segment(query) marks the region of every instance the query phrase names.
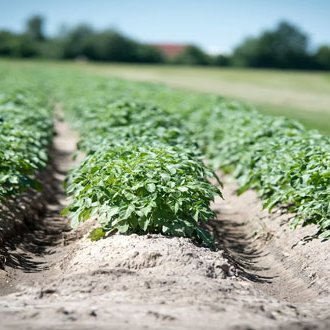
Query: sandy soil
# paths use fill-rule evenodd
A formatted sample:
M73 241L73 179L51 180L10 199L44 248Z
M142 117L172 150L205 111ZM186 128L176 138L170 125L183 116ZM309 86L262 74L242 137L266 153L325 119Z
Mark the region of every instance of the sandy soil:
M17 240L6 246L6 252L20 262L14 265L5 260L0 279L0 329L330 329L329 289L330 275L329 261L330 243L305 239L313 235L315 228L303 228L293 232L288 229L287 223L289 216L278 212L270 215L263 211L255 193L250 191L238 197L235 193L236 185L225 176L225 201L217 200L213 206L218 213L218 219L211 222L210 227L217 239L218 251L213 251L194 245L189 239L177 238L166 238L159 235L137 236L114 235L98 242L92 242L85 236L92 223L88 223L76 232L70 231L65 219L58 216L58 212L66 202L61 187L61 183L67 170L74 165L71 158L77 139L63 122L57 122L58 135L55 141L54 165L56 169L52 175L57 187L37 226L29 230Z

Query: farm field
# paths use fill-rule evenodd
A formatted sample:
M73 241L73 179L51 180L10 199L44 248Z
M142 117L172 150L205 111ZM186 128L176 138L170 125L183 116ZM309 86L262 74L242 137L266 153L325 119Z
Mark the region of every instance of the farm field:
M289 118L297 119L308 128L315 128L328 135L330 134L330 112L329 108L330 100L330 74L326 72L291 71L220 68L215 68L145 65L105 64L64 62L47 62L48 66L68 68L109 77L116 77L133 80L161 83L177 88L208 93L213 93L233 99L243 101L257 107L258 111L267 114L285 116ZM27 61L23 62L10 60L7 65L33 66L38 65L38 61Z
M147 67L143 76L137 68L114 66L4 61L0 64L1 79L0 115L2 132L1 145L18 146L2 154L1 181L1 206L4 211L0 219L2 233L0 255L0 314L3 325L11 329L29 328L34 329L110 329L201 329L328 329L330 325L329 310L330 256L329 188L330 138L316 131L308 130L295 120L261 114L250 106L226 97L237 97L224 92L225 99L209 87L207 95L189 91L193 86L170 82L173 68L164 68L164 80L158 80ZM315 74L314 83L308 88L303 73L296 85L290 73L279 82L274 78L281 73L269 73L272 77L265 86L280 96L284 80L287 87L293 83L292 93L304 94L312 99L318 95L320 101L315 109L307 101L293 104L309 116L314 111L327 114L323 102L328 102L326 76ZM181 90L158 84L114 79L112 75L138 80L162 81ZM217 87L217 78L201 72L200 86L210 78ZM265 87L259 81L263 73L255 73L255 89ZM241 87L250 82L242 70L239 74ZM226 72L228 84L239 79L234 73ZM180 69L188 75L195 70Z
M100 74L142 81L148 81L164 83L173 87L217 94L230 98L247 102L255 106L261 111L267 114L282 115L299 120L309 127L318 129L329 134L330 132L329 126L330 116L329 104L330 100L330 74L313 72L286 72L267 70L239 69L220 69L180 67L113 65L106 64L102 65L86 64L85 67L88 71Z

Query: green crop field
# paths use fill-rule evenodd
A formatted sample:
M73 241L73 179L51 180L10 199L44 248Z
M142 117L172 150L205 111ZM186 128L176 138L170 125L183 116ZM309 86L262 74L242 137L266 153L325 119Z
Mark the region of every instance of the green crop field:
M304 72L285 72L270 70L202 68L162 66L152 66L93 64L83 64L83 68L89 71L107 76L112 76L143 81L161 82L174 87L203 92L214 93L227 97L247 102L256 106L258 110L268 114L282 115L298 119L310 128L317 128L322 131L330 134L330 73Z
M240 185L239 194L250 188L257 190L266 208L283 207L297 215L291 222L293 226L311 224L318 225L320 238L329 238L329 177L330 146L329 138L315 130L307 130L299 122L283 117L276 117L262 114L249 105L213 94L198 93L157 84L136 82L104 77L119 72L120 66L99 66L90 64L21 62L4 62L3 76L12 78L3 80L3 117L5 121L9 109L17 110L17 121L21 116L25 126L28 121L22 114L31 104L40 118L41 141L34 142L30 136L24 136L22 148L29 154L30 144L44 148L51 133L48 113L43 116L38 101L47 106L51 99L62 104L67 119L82 136L78 147L88 156L68 177L68 191L73 203L65 209L75 226L92 216L96 216L101 225L96 236L113 231L145 233L150 232L192 237L205 242L209 240L198 223L213 217L209 205L215 195L221 195L219 189L209 183L206 178L214 176L212 170L206 166L202 160L206 160L214 170L220 169L236 178ZM15 162L3 169L2 180L18 181L16 174L11 174L11 170L24 165L20 171L25 175L32 171L20 159L12 158L9 152L3 156L5 161ZM179 81L183 81L180 70L193 76L200 70L202 79L216 81L217 74L199 69L158 68L159 72L165 70L167 79L177 71ZM313 96L324 93L326 84L322 85L322 75L315 75ZM288 85L301 74L301 80L307 79L308 73L283 75L282 79ZM274 79L268 79L268 85L274 84L274 95L280 92L280 84L275 78L282 74L273 72ZM260 83L264 72L255 73L253 89L264 88ZM292 93L301 94L307 89L301 82L292 88ZM32 148L30 158L36 162L45 155ZM244 71L236 73L243 83L248 84ZM234 85L235 72L226 73ZM123 67L123 76L128 77L129 68ZM198 81L186 78L187 85ZM94 73L103 68L102 76ZM301 113L312 114L312 110L305 110ZM16 136L20 132L15 130L10 133ZM206 89L207 85L200 82L201 88ZM133 67L135 73L142 68ZM38 90L35 95L28 90ZM37 166L32 163L31 168L36 170ZM39 122L33 119L33 126Z
M46 64L52 67L63 67L96 74L108 77L118 77L131 80L157 82L177 88L215 94L245 102L254 106L261 112L274 115L281 115L299 120L308 128L315 128L326 134L330 134L330 73L322 72L294 71L222 68L190 67L158 65L101 64L93 63L62 62L12 61L4 63L8 65L21 66L41 66Z

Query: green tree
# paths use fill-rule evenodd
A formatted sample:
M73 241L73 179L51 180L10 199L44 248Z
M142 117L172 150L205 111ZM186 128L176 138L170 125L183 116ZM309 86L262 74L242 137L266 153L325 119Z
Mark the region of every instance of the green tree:
M93 45L92 45L95 34L94 30L90 26L85 24L81 24L66 32L66 34L62 37L63 43L63 57L69 59L78 58L76 57L83 56L92 57L93 53Z
M44 21L43 17L37 15L30 17L27 21L26 30L26 34L32 39L36 41L43 41L45 40L45 36L43 31L43 27Z
M83 56L91 60L121 62L132 62L155 63L159 63L164 60L159 51L149 46L141 44L129 38L117 31L110 29L98 32L94 31L89 25L80 25L66 32L62 38L63 42L63 57L71 59ZM60 37L57 42L60 47L61 41Z
M320 46L315 55L315 61L318 67L318 68L328 70L330 70L330 46L324 45L322 46Z
M212 60L212 64L216 65L217 66L229 66L230 64L230 58L229 56L220 54L221 55L218 55L214 56Z
M132 40L128 38L116 31L112 30L107 30L96 34L93 38L92 45L93 53L92 58L98 60L108 61L123 62L133 62L136 57L136 48L137 44Z
M19 35L8 31L0 31L0 55L4 56L15 57L32 57L38 55L38 47L35 41L31 39L28 35L24 34Z
M211 59L209 55L205 53L202 49L196 46L192 45L185 47L187 48L172 61L177 64L192 65L207 65L211 64Z
M164 56L159 50L154 47L148 45L142 44L137 44L136 49L137 61L141 63L161 63L165 62L165 60Z
M4 56L13 56L16 51L15 49L17 49L17 36L11 32L3 30L4 31L0 31L0 54Z
M308 37L295 26L286 22L281 22L274 30L266 31L259 37L246 39L244 42L235 49L232 58L233 64L239 66L264 67L277 68L307 68L311 66L311 59L308 50Z

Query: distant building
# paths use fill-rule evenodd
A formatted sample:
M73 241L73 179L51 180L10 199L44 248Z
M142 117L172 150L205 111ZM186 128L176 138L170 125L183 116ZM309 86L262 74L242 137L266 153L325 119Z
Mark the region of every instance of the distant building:
M189 45L175 44L152 44L149 46L152 46L159 50L164 56L170 59L172 59L176 57L182 53L188 46Z

